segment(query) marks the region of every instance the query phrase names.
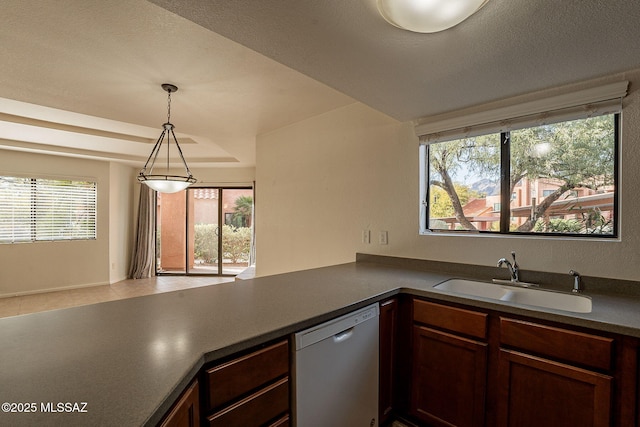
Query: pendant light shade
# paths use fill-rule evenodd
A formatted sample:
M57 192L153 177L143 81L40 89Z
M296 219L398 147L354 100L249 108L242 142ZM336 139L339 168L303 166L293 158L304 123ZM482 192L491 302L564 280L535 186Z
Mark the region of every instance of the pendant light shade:
M174 179L170 176L164 175L158 178L149 177L143 181L139 179L139 180L147 185L152 189L158 192L163 193L174 193L185 189L194 182L185 181L181 180L179 181Z
M450 28L462 22L480 9L489 0L378 0L378 8L382 16L391 24L402 29L420 33L434 33Z
M174 193L185 189L197 181L192 175L187 165L180 147L174 133L174 126L170 121L171 92L177 92L178 88L174 85L165 83L161 86L168 94L167 122L163 124L163 131L154 146L143 168L138 175L137 179L148 186L155 191L163 193ZM172 144L172 139L185 169L185 175L175 175L169 174L170 148ZM165 174L154 173L154 166L164 143L166 146L166 161Z

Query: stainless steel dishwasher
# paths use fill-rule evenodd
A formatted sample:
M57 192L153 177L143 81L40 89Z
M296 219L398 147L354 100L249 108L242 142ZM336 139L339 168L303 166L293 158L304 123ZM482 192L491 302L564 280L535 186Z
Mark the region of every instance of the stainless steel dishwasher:
M379 305L375 304L295 334L294 380L294 419L296 427L363 427L378 426L378 381Z

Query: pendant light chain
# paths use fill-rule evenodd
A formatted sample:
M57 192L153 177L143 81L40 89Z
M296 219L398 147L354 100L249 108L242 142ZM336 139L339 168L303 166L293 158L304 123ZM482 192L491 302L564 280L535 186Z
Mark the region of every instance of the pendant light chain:
M169 173L170 161L170 153L171 135L172 127L170 127L169 132L165 133L167 134L167 143L166 145L167 149L166 164L166 168L167 174ZM167 89L168 95L168 100L167 105L168 103L167 110L168 108L167 117L167 124L170 124L170 116L171 94L171 89ZM174 140L175 142L175 138L174 136ZM177 145L177 140L176 143Z
M170 123L171 104L171 90L168 90L168 106L167 119L167 123Z

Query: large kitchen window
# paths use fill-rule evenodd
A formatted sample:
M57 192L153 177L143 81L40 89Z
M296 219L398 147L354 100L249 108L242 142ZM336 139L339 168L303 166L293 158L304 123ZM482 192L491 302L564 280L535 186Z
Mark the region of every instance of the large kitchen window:
M43 241L74 240L91 240L96 238L97 187L95 182L7 176L0 176L0 243L13 243Z
M618 155L619 127L621 104L620 99L609 100L488 125L474 126L450 132L432 134L421 139L421 222L422 233L470 233L591 237L618 237Z

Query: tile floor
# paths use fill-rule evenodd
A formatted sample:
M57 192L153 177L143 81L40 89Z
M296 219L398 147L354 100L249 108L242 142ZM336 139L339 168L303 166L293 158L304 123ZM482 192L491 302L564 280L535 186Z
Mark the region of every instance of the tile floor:
M0 317L6 317L77 306L128 298L158 293L167 292L234 281L234 277L188 276L159 276L146 279L126 280L110 285L105 285L12 297L0 298Z

